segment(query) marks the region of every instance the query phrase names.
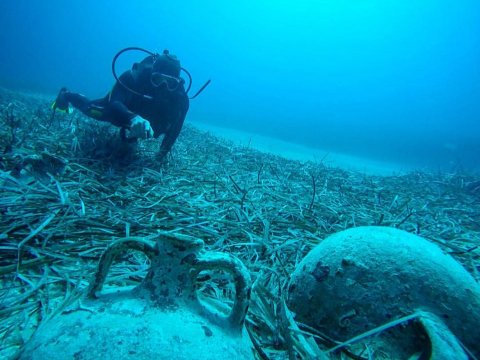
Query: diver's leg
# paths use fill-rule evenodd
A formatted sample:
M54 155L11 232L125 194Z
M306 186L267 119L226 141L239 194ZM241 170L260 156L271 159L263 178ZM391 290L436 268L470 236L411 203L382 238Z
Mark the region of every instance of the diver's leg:
M66 88L62 88L57 96L55 101L52 106L54 111L57 109L64 111L69 112L70 105L79 110L87 116L94 118L94 119L108 121L105 117L104 108L108 101L106 98L98 99L93 101L81 94L68 91Z
M68 91L66 88L62 88L59 93L56 100L52 106L54 110L59 109L67 112L70 104L87 116L97 120L109 122L114 125L121 128L121 132L122 138L125 138L125 130L129 128L131 120L136 115L121 102L117 100L111 101L112 96L110 94L101 99L91 100L81 94Z
M83 113L88 116L91 116L90 110L92 102L92 101L83 95L78 93L69 92L65 92L65 97L70 104L74 107L79 110Z
M95 119L100 120L109 121L105 117L105 113L104 109L107 102L104 98L95 100L91 100L81 94L77 93L70 92L66 92L65 97L70 104L75 108L81 111L85 115Z
M87 116L99 120L109 122L118 127L129 127L130 121L135 115L120 101L111 101L111 96L108 95L101 99L91 100L81 94L68 91L66 88L62 88L52 108L67 111L70 104Z

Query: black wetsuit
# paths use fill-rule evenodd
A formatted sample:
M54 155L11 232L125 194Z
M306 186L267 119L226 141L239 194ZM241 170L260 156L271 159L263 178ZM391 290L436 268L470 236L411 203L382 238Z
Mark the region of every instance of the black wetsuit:
M138 115L149 121L156 138L165 133L160 150L164 155L171 149L181 130L189 107L189 100L182 82L173 92L165 86L154 87L151 82L151 77L153 60L153 56L149 56L141 62L134 64L131 70L124 72L120 77L121 82L134 91L148 97L133 93L117 82L112 89L103 99L91 100L80 94L67 91L65 95L67 101L86 115L95 119L109 122L116 126L122 128L122 135L129 128L131 119Z

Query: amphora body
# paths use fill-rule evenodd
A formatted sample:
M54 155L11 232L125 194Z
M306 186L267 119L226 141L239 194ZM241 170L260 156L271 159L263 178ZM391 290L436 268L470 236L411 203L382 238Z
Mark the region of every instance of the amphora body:
M102 256L97 273L87 293L81 300L81 306L54 316L41 325L22 351L20 359L86 359L234 359L254 359L250 340L244 328L244 324L250 293L250 277L243 264L234 257L221 253L210 253L203 251L203 241L182 236L171 236L154 242L132 237L112 243ZM143 282L134 289L101 292L110 267L116 255L129 249L135 249L145 253L151 260L151 266ZM230 273L235 285L235 300L229 315L219 311L199 300L196 288L196 280L201 271L220 270Z

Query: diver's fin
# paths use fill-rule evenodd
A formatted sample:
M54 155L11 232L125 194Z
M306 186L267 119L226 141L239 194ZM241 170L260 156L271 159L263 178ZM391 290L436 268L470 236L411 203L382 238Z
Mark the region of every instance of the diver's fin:
M64 109L57 105L56 101L54 101L51 106L52 110L55 112L57 110L64 112L68 114L70 114L71 113L73 109L69 106L65 109Z
M67 91L68 90L65 87L61 88L55 100L52 104L51 107L54 112L58 109L59 110L63 111L69 114L72 112L72 108L70 106L66 95Z

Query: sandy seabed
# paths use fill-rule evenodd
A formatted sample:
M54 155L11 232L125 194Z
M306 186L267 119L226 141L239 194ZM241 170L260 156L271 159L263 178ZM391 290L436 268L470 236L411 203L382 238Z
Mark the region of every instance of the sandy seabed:
M261 152L274 154L288 159L306 162L313 162L322 163L330 167L336 167L348 170L356 171L371 175L399 175L411 172L415 169L404 165L391 162L380 161L344 154L308 147L261 135L238 130L220 127L200 122L196 122L193 124L201 130L209 132L221 138L232 141L236 145L242 147L250 147Z

